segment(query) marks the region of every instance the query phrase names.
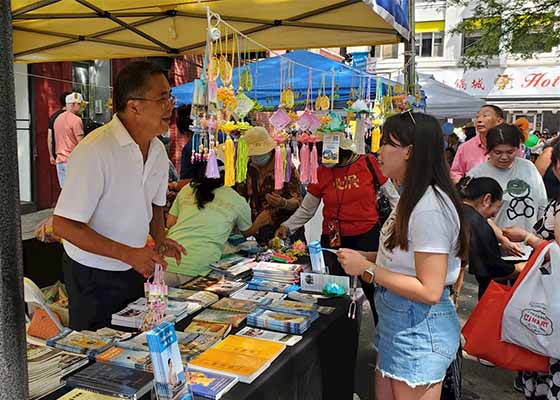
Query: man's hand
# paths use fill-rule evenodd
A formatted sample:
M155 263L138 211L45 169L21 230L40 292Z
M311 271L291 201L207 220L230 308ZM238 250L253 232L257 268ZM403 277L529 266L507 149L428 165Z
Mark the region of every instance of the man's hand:
M165 268L167 265L162 256L152 249L146 246L142 248L128 248L125 255L122 257L122 261L131 266L135 270L146 278L147 278L153 274L155 268L155 264L160 264Z
M269 209L265 209L257 216L254 222L254 225L260 229L260 227L267 225L271 223L271 218Z
M156 246L158 254L163 257L163 256L168 257L174 257L178 264L180 264L182 255L187 255L187 251L184 247L174 240L166 238L160 243Z
M281 196L274 192L267 194L265 197L268 204L272 207L276 208L280 208L286 205L287 200L285 199Z
M528 234L528 232L522 228L514 226L512 227L503 228L502 231L503 235L508 239L513 242L520 242L524 241Z
M56 160L52 157L50 157L50 164L52 165L56 165Z

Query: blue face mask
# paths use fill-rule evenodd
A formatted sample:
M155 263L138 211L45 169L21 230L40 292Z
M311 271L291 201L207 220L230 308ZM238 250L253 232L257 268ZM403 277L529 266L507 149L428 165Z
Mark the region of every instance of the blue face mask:
M265 165L269 162L271 157L270 153L266 153L266 154L255 156L251 156L250 159L252 163L258 166L263 166Z

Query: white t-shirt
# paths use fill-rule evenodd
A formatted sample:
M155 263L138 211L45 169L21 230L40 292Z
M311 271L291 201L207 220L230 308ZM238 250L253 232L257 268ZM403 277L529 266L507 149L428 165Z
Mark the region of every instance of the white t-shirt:
M152 204L165 207L168 176L168 158L163 144L156 138L151 141L148 156L145 164L139 147L134 141L116 114L112 121L91 133L79 143L70 156L64 186L53 214L84 223L100 234L117 242L133 247L140 248L145 246L149 232L149 225L152 218ZM70 258L81 264L100 269L114 271L124 271L132 268L121 261L87 252L64 240L64 248Z
M416 205L410 216L408 227L408 252L396 247L391 251L385 247L385 242L389 234L391 225L395 223L396 212L395 208L381 230L379 251L377 257L378 264L394 272L410 276L416 276L414 252L449 254L445 285L450 285L456 282L460 270L461 260L456 256L460 224L459 216L450 198L442 191L438 189L441 198L437 196L433 188L429 187Z

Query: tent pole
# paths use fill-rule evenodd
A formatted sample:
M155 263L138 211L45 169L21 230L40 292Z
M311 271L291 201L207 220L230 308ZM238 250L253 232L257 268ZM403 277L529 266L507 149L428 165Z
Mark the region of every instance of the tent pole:
M15 90L14 83L11 4L10 0L0 0L0 62L0 122L0 186L2 190L0 194L0 342L0 374L2 381L0 388L0 399L28 399L28 382L26 350L25 315L24 311L21 227L19 204L18 160L16 129Z
M406 91L408 95L416 95L416 63L415 31L415 0L409 0L408 6L409 16L409 38L405 42L405 74L404 72Z

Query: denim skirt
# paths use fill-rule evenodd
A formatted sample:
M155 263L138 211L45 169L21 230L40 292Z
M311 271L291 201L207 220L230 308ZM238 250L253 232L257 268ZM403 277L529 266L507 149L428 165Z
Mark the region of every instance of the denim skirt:
M401 381L412 387L434 384L443 381L446 371L455 357L460 343L460 324L453 304L449 296L449 289L445 287L439 302L433 306L408 299L386 289L378 286L375 292L375 302L379 316L376 340L378 352L377 370L385 377Z

